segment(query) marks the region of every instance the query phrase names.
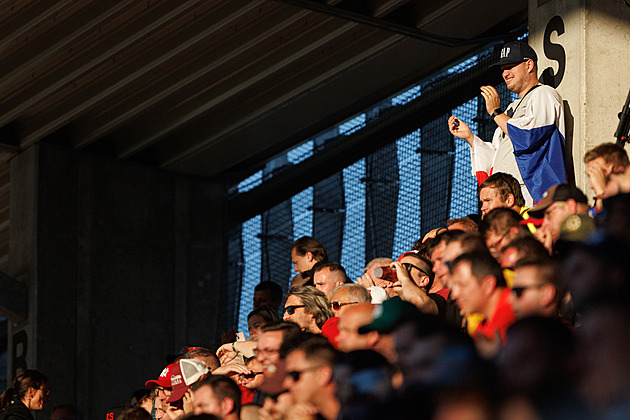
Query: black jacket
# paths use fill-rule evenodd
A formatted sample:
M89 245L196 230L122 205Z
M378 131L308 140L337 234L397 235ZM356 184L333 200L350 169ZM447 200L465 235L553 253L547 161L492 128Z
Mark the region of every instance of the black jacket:
M29 409L19 400L8 406L4 411L0 412L0 420L35 420Z

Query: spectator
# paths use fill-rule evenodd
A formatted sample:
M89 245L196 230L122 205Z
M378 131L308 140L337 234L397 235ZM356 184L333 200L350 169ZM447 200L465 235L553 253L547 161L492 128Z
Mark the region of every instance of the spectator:
M523 232L520 224L523 219L517 212L507 208L497 208L490 211L482 221L479 228L479 232L484 239L487 247L494 258L499 258L501 248L515 238L519 233Z
M392 385L392 368L384 357L378 353L370 350L359 350L340 355L336 362L334 369L334 381L338 386L337 396L341 407L338 419L381 419L385 417L395 418L396 410L391 403L394 393Z
M526 205L530 206L542 199L544 191L556 184L566 182L564 120L564 110L561 98L552 87L539 84L537 76L537 54L526 42L517 41L506 43L501 51L501 59L495 64L501 66L503 77L509 90L519 95L520 99L511 103L504 114L500 106L500 98L495 88L491 86L481 86L481 93L485 100L486 110L498 127L495 131L492 142L485 142L473 134L467 125L452 115L448 121L449 130L455 136L467 141L471 149L472 171L480 184L492 173L504 172L513 175L519 182Z
M523 318L529 316L542 316L556 319L560 319L560 304L565 295L565 291L560 287L557 263L548 257L542 260L535 259L526 257L520 260L514 268L515 275L512 289L512 304L516 318Z
M284 321L296 323L303 331L308 331L313 333L320 334L322 327L326 321L334 315L331 310L325 295L313 286L303 286L290 289L284 308Z
M517 398L527 398L534 412L534 418L561 418L584 419L587 412L585 405L576 399L575 388L577 376L571 372L571 365L575 352L575 338L571 330L555 319L533 316L516 321L507 331L507 342L498 355L497 359L499 382L504 395L508 395L508 400Z
M314 286L320 291L325 294L326 298L330 301L332 297L333 291L336 287L345 283L348 282L348 277L343 267L338 263L324 263L319 265L313 269L313 278Z
M273 374L280 360L280 350L283 343L288 337L298 335L300 331L299 327L295 323L281 322L269 324L262 328L255 353L257 359L261 364L266 374Z
M549 256L549 253L542 243L529 234L521 234L508 243L501 249L501 253L499 258L499 262L502 268L512 269L520 259L526 256L537 259L543 259Z
M277 312L282 302L282 298L283 294L282 289L278 284L272 281L262 281L254 288L253 307L255 310L263 306L267 307Z
M369 292L365 287L355 284L343 284L335 287L331 300L331 306L334 316L339 317L341 313L352 305L363 303L371 303L371 297Z
M603 208L603 200L606 187L610 180L612 175L623 174L630 164L626 151L619 145L612 143L603 143L586 153L584 157L584 161L587 165L586 173L589 177L590 181L590 187L595 193L595 208L600 212Z
M473 232L478 230L478 223L468 216L465 217L447 220L446 224L447 230L459 230L465 232Z
M54 407L52 412L50 416L50 420L82 420L83 417L79 409L75 405L69 404L62 404ZM140 398L135 405L141 406L150 413L153 402L154 394L149 391L145 396ZM148 409L142 404L146 401L150 402Z
M479 200L482 204L481 208L482 218L490 211L497 208L509 208L520 214L526 210L525 205L525 201L522 194L520 185L518 180L508 173L498 172L490 176L479 185L478 190L478 194Z
M559 237L562 224L566 218L573 214L586 214L589 208L587 203L587 199L583 192L577 188L568 184L559 184L551 187L546 191L543 199L534 207L530 209L529 214L535 218L544 218L542 225L537 231L536 235L548 250L552 250L554 245Z
M356 283L368 289L372 296L372 303L381 303L383 299L377 302L373 301L376 297L378 300L378 294L382 295L381 288L383 292L386 292L389 297L393 297L397 296L392 287L392 282L382 279L374 277L374 270L378 267L388 267L394 261L390 258L379 257L372 260L365 266L362 277L358 278Z
M50 391L48 378L42 373L36 370L25 370L13 379L12 386L4 391L0 397L0 419L4 420L17 419L33 419L32 411L42 410L49 398Z
M380 338L378 332L374 331L364 334L359 334L359 328L372 322L373 316L374 305L366 303L350 307L340 314L338 326L339 331L338 340L337 339L339 351L348 352L358 350L363 350L374 349Z
M335 393L338 386L333 381L333 368L336 356L336 351L324 337L313 337L301 343L287 355L286 362L287 374L284 383L289 390L296 404L292 409L293 413L289 418L307 413L313 412L325 419L330 420L336 419L339 413L340 405Z
M209 414L217 416L224 420L240 420L241 398L241 392L236 383L226 376L218 375L215 375L196 382L192 387L194 411L195 415L204 414Z
M208 369L212 372L220 366L220 362L216 354L209 349L201 348L196 348L193 350L191 350L176 359L176 362L182 359L194 359L198 360L203 361Z
M434 277L430 261L412 252L403 254L400 260L391 264L394 269L398 280L394 283L395 291L399 294L400 298L413 304L421 311L428 314L442 315L445 309L446 301L444 297L437 293L429 293L433 283ZM440 291L444 291L443 287Z
M140 407L135 407L131 406L133 407L128 407L122 410L115 420L151 420L152 418L150 414Z
M489 253L476 251L460 255L452 262L452 294L463 315L471 313L482 313L486 319L480 323L473 335L474 340L481 340L486 339L497 344L504 342L506 329L516 320L510 300L510 291L506 286L501 269L498 263ZM498 350L498 346L492 346L491 350Z
M261 306L248 314L247 320L248 324L249 332L249 340L257 340L260 333L260 329L266 325L280 320L277 314L276 310L271 309L265 306Z
M291 258L294 265L294 270L301 275L305 285L313 285L313 272L316 264L325 263L329 260L325 249L318 241L311 237L306 236L300 238L293 243L291 247Z

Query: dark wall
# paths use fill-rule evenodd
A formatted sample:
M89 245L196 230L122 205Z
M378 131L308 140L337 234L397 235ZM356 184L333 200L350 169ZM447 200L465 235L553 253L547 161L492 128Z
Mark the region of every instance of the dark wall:
M17 252L10 254L10 273L27 279L31 304L27 330L29 335L28 366L43 370L51 379L52 399L46 412L56 404L77 403L87 418L101 418L109 407L128 402L132 391L143 387L146 379L155 379L165 365L165 356L188 344L215 346L223 243L222 189L208 180L187 178L150 168L84 155L42 144L17 155L12 164L12 201L11 242Z

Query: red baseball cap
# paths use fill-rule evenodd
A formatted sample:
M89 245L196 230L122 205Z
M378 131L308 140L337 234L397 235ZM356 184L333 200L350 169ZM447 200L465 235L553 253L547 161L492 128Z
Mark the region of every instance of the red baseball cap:
M161 386L167 388L171 388L171 373L173 368L178 364L174 363L170 364L164 368L159 376L157 380L150 380L145 383L145 387L152 387Z

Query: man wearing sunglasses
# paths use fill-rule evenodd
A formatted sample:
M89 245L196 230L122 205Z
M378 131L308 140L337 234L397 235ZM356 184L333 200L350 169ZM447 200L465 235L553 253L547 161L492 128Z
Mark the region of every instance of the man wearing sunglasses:
M286 366L287 374L283 384L289 391L296 403L289 414L288 418L303 418L299 415L316 413L321 418L332 420L337 418L340 408L340 404L335 394L337 386L333 379L333 368L337 353L328 341L323 337L312 337L300 343L296 348L289 352L286 358ZM313 418L311 415L304 418Z
M500 66L507 89L514 93L518 94L519 98L508 106L505 112L500 108L500 97L494 86L481 86L481 94L485 101L487 112L497 126L491 142L485 142L473 134L469 126L454 116L450 117L448 121L449 131L456 137L466 140L471 149L472 172L480 184L493 173L502 172L511 174L518 180L527 206L531 206L542 199L544 191L554 184L566 182L565 153L565 132L564 109L561 97L553 87L540 84L537 75L537 54L526 42L517 41L504 44L500 54L500 60L492 66Z
M394 290L399 294L400 298L413 304L422 312L426 314L439 315L443 315L445 309L446 301L444 297L436 293L430 293L431 287L435 276L431 268L431 261L415 253L412 252L403 254L399 261L392 263L391 267L395 269L396 274L398 281L394 283Z
M285 303L283 319L284 321L296 323L302 330L316 334L321 334L321 328L328 319L334 316L325 295L313 286L299 286L290 289Z
M557 264L549 258L541 259L537 259L525 257L517 263L514 270L515 274L512 290L511 299L515 314L518 319L530 316L541 316L559 319L559 305L565 294L558 279L558 271Z

